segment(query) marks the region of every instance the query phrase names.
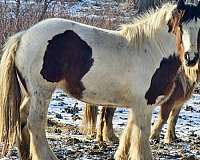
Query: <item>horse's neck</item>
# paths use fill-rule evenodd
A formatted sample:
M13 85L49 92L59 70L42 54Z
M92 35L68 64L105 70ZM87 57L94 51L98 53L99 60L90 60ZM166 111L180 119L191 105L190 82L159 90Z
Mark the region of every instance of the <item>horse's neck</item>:
M155 36L155 42L158 46L159 51L160 50L159 54L160 54L165 57L169 57L168 56L173 54L176 53L176 43L175 36L172 34L168 32L168 29L166 24L166 27L162 27L164 28L160 30Z

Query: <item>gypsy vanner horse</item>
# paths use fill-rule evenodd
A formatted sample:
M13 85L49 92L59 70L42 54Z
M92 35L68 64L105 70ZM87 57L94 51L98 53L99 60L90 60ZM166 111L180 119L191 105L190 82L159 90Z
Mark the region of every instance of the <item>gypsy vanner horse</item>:
M153 139L159 139L160 132L164 124L167 122L167 131L166 131L164 139L165 143L169 143L175 140L176 140L175 126L181 109L184 103L191 97L194 90L197 84L200 80L200 68L198 68L199 69L195 71L197 81L193 81L193 80L187 78L187 77L183 71L179 73L176 79L176 86L172 94L168 100L161 105L161 108L160 113L158 118L153 125L150 138ZM197 43L197 50L199 54L200 52L200 30L199 30L200 26L200 0L197 6L189 5L185 5L185 15L183 18L183 22L190 23L196 23L199 31L198 32ZM200 63L199 66L200 67Z
M195 52L192 47L196 44L196 31L192 30L192 35L190 35L190 28L180 22L183 12L179 9L179 5L166 4L162 8L147 14L140 18L132 24L123 25L121 30L117 31L106 30L58 18L48 19L38 23L26 30L12 36L5 45L3 56L1 62L1 70L0 85L1 89L0 104L0 138L4 143L4 155L14 143L17 138L21 159L44 160L56 160L56 157L49 147L45 132L48 105L53 91L57 88L64 90L68 95L89 103L102 105L125 106L130 108L129 124L127 128L131 127L127 132L131 134L129 149L129 159L146 160L152 157L149 141L152 107L147 105L153 105L162 104L169 96L175 86L175 76L182 65L185 71L190 66L197 67L198 56L190 56ZM116 155L116 159L125 159L126 157L119 155L120 147ZM21 109L28 113L27 116L19 114ZM123 136L119 147L124 146L123 141L127 138ZM192 75L187 77L193 79Z
M180 111L183 105L191 96L195 87L200 80L200 69L198 66L198 70L187 70L194 73L192 74L197 77L192 80L187 78L183 70L179 72L175 81L176 85L174 90L170 97L160 107L160 113L152 128L150 139L159 139L159 135L163 126L167 121L167 130L165 134L165 143L169 143L176 140L175 127ZM109 106L101 108L99 118L99 122L100 123L96 124L97 120L97 116L98 106L90 104L86 104L84 108L83 115L83 132L86 134L94 134L96 130L96 139L100 141L109 141L114 142L118 141L118 139L114 132L112 121L116 108L110 107ZM197 5L189 4L183 4L184 14L182 20L183 23L196 23L200 28L200 1ZM200 53L200 30L197 37L197 49ZM198 26L196 29L199 30Z

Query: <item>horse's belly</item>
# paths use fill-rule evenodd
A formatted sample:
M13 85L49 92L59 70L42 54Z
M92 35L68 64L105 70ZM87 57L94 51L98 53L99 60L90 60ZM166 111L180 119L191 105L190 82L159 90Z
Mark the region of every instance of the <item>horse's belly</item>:
M82 94L82 98L81 98L83 101L95 104L99 104L104 105L108 104L113 105L122 105L127 106L129 101L130 101L132 95L130 89L131 88L128 84L124 83L123 79L119 77L115 76L116 77L109 76L109 75L105 77L101 77L100 73L93 76L90 75L90 72L87 79L87 74L85 79L84 77L82 81L84 88L85 88Z

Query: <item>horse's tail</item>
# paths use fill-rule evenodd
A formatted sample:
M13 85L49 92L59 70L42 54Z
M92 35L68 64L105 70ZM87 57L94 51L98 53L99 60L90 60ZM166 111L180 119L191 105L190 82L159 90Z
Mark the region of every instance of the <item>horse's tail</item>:
M5 155L10 147L15 143L16 137L17 135L20 131L20 113L21 93L20 86L17 75L16 71L15 60L16 53L22 36L23 32L20 32L9 38L3 49L3 55L1 60L0 71L0 141L4 142L4 147L2 151L3 154Z
M98 111L98 107L96 105L86 104L85 108L84 106L83 117L83 119L82 126L83 124L82 131L83 132L86 134L94 134L96 130L97 115Z

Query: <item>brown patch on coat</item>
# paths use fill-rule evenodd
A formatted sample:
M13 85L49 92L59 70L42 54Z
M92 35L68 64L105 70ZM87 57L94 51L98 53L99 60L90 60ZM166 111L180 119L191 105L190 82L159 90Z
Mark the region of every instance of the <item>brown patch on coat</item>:
M182 39L183 32L182 29L181 18L183 17L184 13L184 12L177 9L175 9L172 14L172 18L169 20L168 25L169 29L168 32L170 32L174 34L176 39L176 52L177 52L179 56L181 61L184 62L183 60L184 58L185 53L183 44Z
M169 99L161 105L161 114L162 120L163 118L166 122L167 118L168 120L169 114L174 106L175 102L177 101L183 97L184 97L184 91L181 80L178 76L175 82L176 85L174 90Z
M70 94L76 98L81 98L82 96L82 91L85 89L81 81L83 77L90 69L93 64L94 60L92 57L92 51L91 47L74 32L70 30L68 30L63 33L56 35L50 40L48 42L43 61L43 64L42 69L40 73L43 77L45 79L50 82L58 82L62 80L66 80L66 89Z
M177 73L181 65L181 63L179 59L176 55L172 55L167 58L163 58L160 64L159 69L158 67L152 77L151 81L150 86L145 95L145 99L147 100L147 104L150 105L155 104L158 97L162 95L167 96L169 95L172 89L175 82L176 76Z
M186 66L191 67L195 66L198 61L199 57L198 53L197 55L196 53L195 58L191 59L188 53L185 53L184 47L182 39L183 32L182 29L182 24L188 22L189 22L196 17L197 19L197 7L192 5L193 6L187 5L182 4L182 5L175 9L172 13L172 18L168 21L168 25L169 29L168 32L170 32L174 34L176 38L176 51L178 54L182 63L186 64ZM195 10L194 13L196 14L191 14L191 10L192 11Z
M177 106L181 104L184 104L191 96L195 87L195 82L192 83L186 76L184 72L185 71L181 71L177 76L175 83L176 85L174 90L169 99L161 105L161 116L163 120L167 121L167 120L172 109Z

